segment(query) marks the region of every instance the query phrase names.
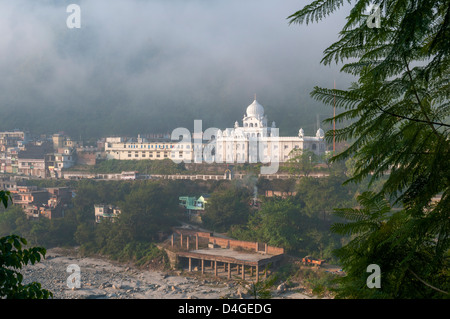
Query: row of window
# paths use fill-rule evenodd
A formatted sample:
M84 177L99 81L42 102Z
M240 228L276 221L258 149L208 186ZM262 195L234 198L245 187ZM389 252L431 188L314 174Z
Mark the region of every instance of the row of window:
M149 158L154 158L152 157L161 158L161 157L168 158L169 156L169 152L163 152L163 154L160 153L162 152L149 152ZM147 152L141 152L140 157L147 157ZM127 157L128 156L129 158L133 157L133 155L131 151L128 151ZM183 152L181 151L178 152L178 157L181 158L183 157ZM174 158L176 157L176 152L171 152L171 157ZM135 151L134 153L134 157L139 157L139 152ZM120 152L116 152L117 156L119 153Z
M160 152L156 152L156 156L155 157L159 158L161 157L161 153ZM141 157L146 157L147 152L142 152L141 155ZM163 155L164 158L166 158L168 157L168 153L166 152L164 152ZM137 152L135 152L134 157L139 157L139 153ZM131 152L128 152L128 157L132 157L132 156ZM149 157L151 158L153 157L153 153L149 153Z
M21 162L21 166L28 166L26 167L30 166L43 167L44 165L44 163L40 162L41 163L27 162Z
M256 158L263 159L266 161L267 161L271 160L270 156L266 155L268 154L263 154L262 157L259 153L257 156L249 156L249 159L254 159ZM237 161L244 160L246 159L245 154L239 153L235 157ZM228 154L225 156L227 160L232 160L233 158L232 154ZM278 160L279 156L276 154L275 153L272 160ZM223 158L222 156L218 156L219 160Z
M258 123L244 123L244 127L258 127Z
M261 137L261 133L247 133L242 135L246 136L247 138L254 137ZM230 134L226 132L224 132L223 136L226 137L230 136ZM238 134L238 135L236 136L241 137L243 136ZM269 136L270 136L270 134L266 135Z
M135 148L148 149L152 148L159 149L165 149L174 148L174 145L163 144L163 145L144 144L127 144L129 145L124 145L124 148L130 148L137 149ZM186 147L189 148L189 145Z
M245 144L239 145L241 144L236 144L236 149L239 150L240 150L242 146L242 150L244 150L246 149L246 145ZM268 145L266 144L263 145L262 145L264 149L268 149ZM229 151L230 147L230 144L228 143L226 143L227 148ZM278 149L278 145L273 145L273 149ZM222 144L219 144L218 147L218 149L222 149ZM287 148L287 146L284 147Z

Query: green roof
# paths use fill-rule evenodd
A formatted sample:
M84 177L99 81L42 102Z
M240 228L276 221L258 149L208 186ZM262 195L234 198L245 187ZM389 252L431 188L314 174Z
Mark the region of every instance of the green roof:
M190 210L203 210L205 209L205 205L208 201L204 198L206 197L201 196L197 199L196 197L185 196L181 196L179 197L180 205L181 205Z

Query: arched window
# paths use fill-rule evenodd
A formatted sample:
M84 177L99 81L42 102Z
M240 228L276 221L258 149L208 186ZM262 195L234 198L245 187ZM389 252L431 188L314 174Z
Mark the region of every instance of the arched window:
M253 123L250 123L250 127L253 127Z

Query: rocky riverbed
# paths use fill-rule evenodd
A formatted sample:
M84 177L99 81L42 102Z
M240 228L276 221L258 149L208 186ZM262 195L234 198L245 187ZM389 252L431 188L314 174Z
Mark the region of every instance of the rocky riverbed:
M25 284L34 281L41 283L42 288L52 291L55 299L166 299L170 298L179 299L208 299L231 298L235 299L250 297L245 295L246 289L237 282L223 279L218 279L211 276L188 276L184 273L137 269L128 265L116 263L103 258L81 257L77 256L76 252L55 248L47 250L46 258L35 265L28 265L22 269ZM313 297L297 289L291 290L279 287L274 292L273 297L280 298L309 299ZM68 284L68 277L74 278L71 272L67 272L69 265L78 265L80 272L80 288L70 288ZM71 285L75 286L76 282Z

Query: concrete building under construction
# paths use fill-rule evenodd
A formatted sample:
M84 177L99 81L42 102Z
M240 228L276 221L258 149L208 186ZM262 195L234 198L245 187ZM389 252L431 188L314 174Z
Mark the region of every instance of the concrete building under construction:
M169 246L166 249L170 258L173 267L177 266L190 272L195 271L202 273L208 273L223 277L230 279L237 279L258 281L281 262L284 256L284 248L270 246L264 243L242 241L221 237L215 236L211 233L178 228L172 235Z

